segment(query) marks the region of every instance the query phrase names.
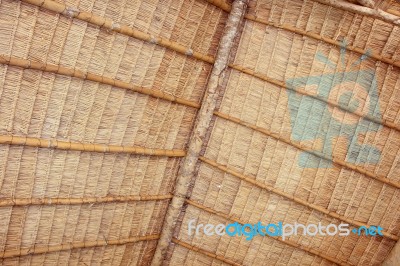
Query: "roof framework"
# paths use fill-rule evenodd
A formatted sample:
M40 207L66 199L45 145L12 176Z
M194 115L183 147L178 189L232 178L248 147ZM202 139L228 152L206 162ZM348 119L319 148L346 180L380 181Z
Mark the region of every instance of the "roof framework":
M221 0L161 1L24 0L20 1L2 0L0 7L0 38L0 82L1 86L0 113L0 202L2 226L0 230L0 256L4 264L83 263L125 264L252 265L267 261L272 264L300 265L373 265L383 263L394 265L399 263L398 245L400 225L400 152L400 104L398 100L400 84L400 5L377 0L374 7L369 1L249 1L239 0L227 2ZM332 145L332 157L315 153L319 141L300 142L292 140L287 96L289 92L353 115L379 125L379 132L366 133L361 142L372 143L381 150L381 160L377 165L347 163L344 141L337 139ZM337 99L325 99L309 92L286 86L287 78L327 74L333 70L313 58L322 50L336 66L334 71L348 71L361 55L368 53L368 57L355 66L356 70L364 68L375 71L379 86L381 120L362 111L353 112L337 104ZM382 225L384 237L351 236L347 238L294 236L284 241L275 237L255 238L250 242L240 238L187 235L187 223L190 218L202 223L254 223L259 222L348 223L354 226ZM332 163L332 168L306 169L296 165L301 152ZM348 53L340 70L343 51Z

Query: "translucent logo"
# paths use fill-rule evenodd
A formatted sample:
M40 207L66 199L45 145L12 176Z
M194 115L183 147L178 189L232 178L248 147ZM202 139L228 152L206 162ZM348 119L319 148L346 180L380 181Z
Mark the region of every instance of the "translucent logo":
M292 131L291 136L292 140L299 142L308 142L313 141L320 143L319 147L311 152L301 152L299 159L299 166L306 168L328 168L332 166L332 149L334 138L343 137L347 140L346 161L352 164L359 164L364 163L375 164L379 162L381 152L373 145L361 143L360 135L372 131L378 131L381 127L381 114L379 108L379 98L376 78L374 70L352 70L368 57L368 53L361 56L357 61L353 63L348 71L339 69L345 69L346 44L344 42L341 47L341 54L340 59L342 67L337 66L321 53L316 54L316 59L322 62L334 70L333 73L320 75L295 78L286 80L288 96L288 103ZM307 96L297 93L301 91L305 92ZM327 102L334 103L334 105L328 104Z

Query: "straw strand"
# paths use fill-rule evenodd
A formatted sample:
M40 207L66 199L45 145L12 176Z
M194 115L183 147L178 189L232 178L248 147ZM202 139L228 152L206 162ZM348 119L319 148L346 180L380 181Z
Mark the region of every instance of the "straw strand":
M364 49L348 44L344 48L340 41L335 40L310 31L306 31L302 29L297 28L293 26L284 24L279 24L259 18L253 15L247 14L245 17L246 19L266 25L285 30L301 35L309 37L319 41L322 41L335 46L346 49L346 50L357 53L361 55L368 53L368 57L378 60L393 66L400 67L400 62L390 58L385 57L371 49Z
M172 238L172 242L192 251L194 251L202 254L230 265L238 266L242 265L220 255L218 255L200 248L189 244L180 240L176 238Z
M193 57L199 60L207 62L212 64L214 61L213 57L194 51L190 47L186 47L176 42L160 37L155 37L149 34L133 28L127 25L121 24L121 25L108 18L102 17L89 12L81 11L74 7L69 7L62 3L60 3L50 0L20 0L22 1L66 16L75 18L107 29L131 37L167 48L184 55ZM73 10L73 12L69 12L69 10Z
M183 157L187 153L183 150L179 150L175 149L171 150L161 149L155 149L131 146L126 146L108 145L102 144L82 143L76 142L62 141L54 139L45 139L30 137L23 137L11 135L0 135L0 144L18 145L25 146L45 148L52 148L64 150L79 151L91 152L112 153L128 153L142 155L166 156L171 157Z
M322 35L294 27L294 26L284 24L280 24L260 18L254 15L246 14L245 19L256 22L266 25L285 30L298 34L305 36L334 45L338 47L343 48L341 42L327 37L322 36ZM362 49L358 47L352 45L348 45L344 48L350 51L358 53L362 55L368 53L369 57L400 68L400 61L396 61L390 58L386 58L373 50ZM220 8L225 11L229 12L231 8L229 4L228 4L222 0L205 0L208 2Z
M14 198L8 199L0 198L0 207L15 206L43 205L75 205L80 204L103 203L119 202L140 201L151 201L171 199L173 195L133 195L129 196L117 196L97 197L75 198Z
M339 265L349 265L348 263L338 260L340 259L334 258L324 254L321 252L310 247L306 247L302 245L292 241L288 240L287 239L283 241L283 240L277 237L269 236L270 237L281 242L298 249L300 249L309 253L313 255L318 256L329 261ZM205 206L197 202L187 199L186 201L188 204L193 206L199 209L216 215L226 219L229 220L240 223L240 224L244 224L249 223L240 220L227 214L217 211L211 208Z
M181 98L165 93L161 91L142 87L118 80L103 76L78 70L71 68L46 63L23 59L17 58L12 56L0 55L0 64L3 64L12 66L21 67L25 69L32 69L47 72L88 80L121 88L162 99L165 100L196 108L200 108L200 105L196 102Z
M284 192L277 189L272 186L262 183L258 181L253 177L247 176L230 169L226 166L204 157L198 158L203 162L216 168L224 172L232 175L236 177L260 188L276 194L283 197L300 204L309 208L323 213L336 219L344 221L348 223L359 227L364 226L369 227L369 225L365 223L357 221L352 219L328 210L320 206L306 201ZM395 241L399 240L399 237L390 233L383 231L384 236L391 239Z
M375 9L358 5L353 4L345 1L337 0L314 0L314 1L337 8L343 9L348 11L370 17L376 18L387 22L396 25L400 25L400 21L399 12L394 10L390 9L386 11L379 9ZM227 12L229 12L231 8L229 4L228 4L223 0L205 0L214 5ZM247 18L249 17L244 17Z
M311 93L304 90L296 90L292 88L287 87L285 82L271 78L263 74L258 73L253 70L249 69L245 67L232 64L230 64L229 67L241 72L257 78L280 87L283 89L291 90L299 94L311 97L317 100L325 102L331 106L352 114L356 115L361 118L365 118L365 119L375 123L380 124L394 130L400 131L400 126L392 122L388 121L384 119L379 120L369 115L364 115L359 111L353 111L348 108L344 107L333 102L328 100L322 99L320 97L316 96Z
M75 243L65 243L60 245L48 246L36 246L28 248L24 248L19 250L7 250L0 252L0 258L4 259L7 258L17 257L29 255L34 255L46 253L77 249L98 247L110 245L121 245L143 241L148 241L157 240L159 237L159 235L147 235L145 236L141 236L133 237L125 239L111 240L103 240L91 241Z
M370 172L358 166L349 164L342 160L337 159L333 156L330 158L314 152L305 146L298 142L292 141L293 140L283 138L278 134L273 133L264 128L259 127L255 125L248 123L235 117L230 116L226 114L217 111L213 113L216 116L259 132L263 134L274 138L287 144L297 148L298 149L309 153L322 159L330 161L337 165L354 171L381 182L399 189L400 187L400 183L396 181L390 179Z

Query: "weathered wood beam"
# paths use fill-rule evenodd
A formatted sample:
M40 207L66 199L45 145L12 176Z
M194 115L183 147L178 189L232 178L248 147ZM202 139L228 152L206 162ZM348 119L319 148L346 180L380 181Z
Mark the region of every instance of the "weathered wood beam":
M160 239L157 246L155 254L152 261L152 265L161 265L165 258L168 248L171 243L174 230L177 224L178 218L183 208L186 198L188 195L190 186L194 181L194 174L204 140L210 125L217 102L218 97L223 83L226 70L228 67L228 61L231 49L240 24L243 19L248 0L234 0L232 8L227 20L222 38L220 40L215 62L207 85L206 93L203 99L202 104L197 116L188 147L187 155L184 159L178 173L175 189L174 196L171 201L167 211L162 230Z

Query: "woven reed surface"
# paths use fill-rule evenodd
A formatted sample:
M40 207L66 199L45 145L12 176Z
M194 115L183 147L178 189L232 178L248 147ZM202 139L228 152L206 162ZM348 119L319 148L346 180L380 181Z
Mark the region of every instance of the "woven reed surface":
M0 134L75 142L163 149L185 149L197 109L93 81L1 64L0 69ZM400 132L388 126L382 126L378 132L367 132L360 141L372 144L382 152L379 164L360 164L370 175L336 164L330 168L310 169L298 167L299 149L283 141L219 117L214 122L204 154L206 158L286 194L355 221L383 227L389 235L400 236L400 197L398 188L374 179L370 176L385 177L396 182L400 182ZM203 95L211 65L165 48L100 28L89 23L17 1L0 0L0 55L58 65L156 90L199 103ZM303 250L269 237L256 237L250 242L241 237L187 236L187 220L196 219L198 223L226 223L237 219L244 222L341 223L336 218L265 190L201 161L190 200L218 212L211 212L189 204L176 237L181 241L239 264L250 265L330 265L337 263L355 265L377 265L383 261L396 242L388 237L321 237L291 236L289 242L303 246ZM172 193L180 158L86 152L8 145L0 145L0 199L53 198L97 198L142 195L168 195ZM73 243L127 239L137 236L159 234L169 200L106 202L65 205L0 206L0 251L15 251ZM56 0L69 6L104 17L147 33L173 41L206 55L215 56L227 13L202 0L132 1ZM372 18L357 15L311 1L290 0L282 1L252 0L247 14L278 25L288 25L338 41L345 40L352 46L364 50L369 49L385 58L396 61L400 60L400 28ZM246 20L233 64L282 82L292 78L332 73L332 69L314 58L318 50L334 63L340 65L340 48L290 31ZM287 90L231 68L224 96L220 98L218 111L264 129L290 142L291 130ZM48 265L63 264L146 265L151 261L157 240L76 249L2 259L4 265ZM369 69L377 73L380 110L382 121L400 125L400 69L368 57L353 69ZM226 265L222 260L172 242L169 254L169 265ZM335 159L345 161L347 143L342 139L333 139L332 150ZM345 56L343 71L349 70L361 54L349 51ZM320 146L320 140L312 140L302 143L311 150ZM312 113L305 118L305 122L313 120ZM354 119L348 114L341 119Z
M53 73L0 64L0 134L75 142L123 146L137 146L156 149L185 149L197 109L105 84ZM67 67L155 90L200 103L212 65L153 44L100 28L94 25L18 1L2 0L0 6L0 55ZM99 153L7 145L0 145L0 199L89 198L159 195L169 195L172 191L180 159L174 158L112 153ZM0 255L4 251L14 251L66 244L125 239L140 236L159 234L169 199L160 200L53 205L4 206L0 208ZM116 23L128 25L143 32L177 42L205 55L214 56L227 14L212 5L200 0L140 1L83 1L58 1L72 7L111 19ZM0 262L5 265L56 265L60 264L83 265L124 265L149 264L158 241L151 241L68 250L5 259Z
M370 176L336 164L329 168L302 168L298 163L301 150L286 142L217 116L205 151L204 157L286 194L355 221L371 225L381 225L389 234L400 236L400 195L397 187L374 180L371 176L382 176L394 181L400 181L400 131L382 125L378 131L365 133L360 139L360 143L373 145L381 151L379 164L358 163ZM180 230L176 237L185 242L244 265L331 265L335 263L355 265L379 265L386 258L396 241L386 237L377 237L350 235L346 237L332 236L291 236L288 241L299 244L305 248L296 248L270 237L257 237L247 242L244 237L214 236L188 236L188 221L196 218L196 224L224 224L235 221L227 217L250 223L292 223L338 224L342 221L249 183L201 161L190 200L208 208L205 210L189 204L184 215ZM342 66L339 47L286 30L247 20L241 38L233 65L244 67L262 75L285 83L288 79L364 69L376 72L381 118L396 125L400 124L400 69L368 57L358 65L352 66L362 55L355 52L346 52ZM258 1L250 1L249 15L277 25L287 25L338 41L346 40L349 45L364 50L370 49L383 57L396 61L400 60L400 28L373 18L357 15L311 1ZM272 84L237 70L231 69L226 90L220 101L219 112L236 118L263 129L282 139L290 142L292 132L288 93L286 88ZM191 265L221 263L215 259L206 263L203 255L174 245L170 252L172 265L184 259ZM347 143L343 138L333 138L332 143L332 154L336 160L346 161ZM339 66L334 70L314 57L318 52L329 57L330 61ZM301 143L306 149L315 150L321 145L321 139L312 139ZM300 119L307 125L324 110L316 109ZM339 117L341 124L352 118L348 112ZM314 254L319 252L333 259L325 259ZM299 101L310 97L299 94ZM209 211L218 211L222 215L214 214ZM317 252L305 252L310 248ZM315 103L321 101L312 97Z

